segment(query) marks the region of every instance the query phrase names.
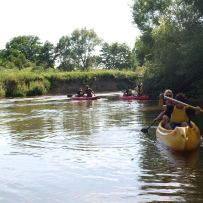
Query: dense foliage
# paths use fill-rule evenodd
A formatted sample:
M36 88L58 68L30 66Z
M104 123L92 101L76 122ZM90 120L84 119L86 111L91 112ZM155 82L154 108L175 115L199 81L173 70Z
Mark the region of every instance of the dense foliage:
M133 53L129 46L125 44L113 43L112 45L104 42L97 35L92 29L90 30L84 29L77 29L72 32L70 36L62 36L56 46L49 42L41 43L39 38L36 36L21 36L15 37L9 42L7 42L5 49L0 50L0 67L8 69L21 69L31 67L35 70L39 70L51 68L55 68L64 71L80 70L85 71L95 68L115 68L122 69L131 68L136 69L135 56L133 60Z
M101 41L98 37L96 33L92 30L83 29L79 30L78 29L74 31L70 37L68 36L63 36L59 41L59 42L56 47L56 53L60 63L59 68L59 69L66 70L73 70L77 69L84 70L88 70L94 63L95 56L94 55L95 48L99 45Z
M120 44L116 42L117 43L112 43L110 46L108 43L104 43L101 50L101 61L100 65L102 65L108 69L112 69L116 68L121 69L132 69L137 66L134 52L124 43L125 44Z
M134 22L142 32L142 36L137 41L135 45L135 51L140 65L146 67L145 79L144 83L148 90L152 89L158 92L166 88L170 88L174 90L174 92L184 92L188 95L194 97L203 97L203 91L201 87L203 86L203 81L202 77L203 73L203 17L203 3L199 0L192 1L186 0L134 0L133 13Z

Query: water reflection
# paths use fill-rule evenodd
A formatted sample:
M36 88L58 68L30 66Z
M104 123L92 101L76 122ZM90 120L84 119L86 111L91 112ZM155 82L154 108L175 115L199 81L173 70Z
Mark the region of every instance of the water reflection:
M201 147L199 151L185 155L177 154L166 149L156 141L155 126L150 127L149 134L144 134L139 130L148 126L159 112L156 101L122 101L114 97L103 97L96 101L73 101L65 96L44 97L10 100L2 100L0 108L0 158L0 202L64 202L75 203L116 202L120 203L149 202L164 202L192 201L196 202L203 199L202 189L203 167L202 163L203 151Z
M141 183L141 188L142 192L138 195L147 202L146 196L151 195L151 196L155 202L159 202L166 201L174 202L185 201L185 200L190 201L194 200L194 196L196 195L196 187L194 187L194 182L196 179L196 172L198 165L200 150L195 151L191 153L185 154L175 152L165 148L160 143L154 142L147 145L145 140L143 145L144 151L143 149L140 164L142 169L142 173L139 178L139 180L142 184Z

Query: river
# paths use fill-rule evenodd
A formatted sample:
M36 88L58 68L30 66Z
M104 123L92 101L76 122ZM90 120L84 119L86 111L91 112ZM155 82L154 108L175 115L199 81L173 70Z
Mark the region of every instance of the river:
M141 129L150 125L153 120L159 112L156 101L125 101L119 100L117 95L107 94L100 94L101 98L95 101L73 101L64 95L60 96L47 96L19 99L0 99L0 202L6 203L105 203L186 202L203 202L203 153L202 142L200 149L192 153L184 155L172 152L164 148L156 139L155 133L156 125L151 127L148 134L142 134ZM203 133L202 115L196 119Z

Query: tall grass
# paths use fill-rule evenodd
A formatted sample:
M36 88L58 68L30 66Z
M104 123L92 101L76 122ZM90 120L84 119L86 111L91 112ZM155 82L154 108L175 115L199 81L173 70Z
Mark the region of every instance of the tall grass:
M0 75L0 96L2 97L6 96L7 97L21 97L30 96L41 95L46 94L50 86L48 81L40 74L33 72L29 70L1 70Z
M96 70L81 72L83 71L61 72L56 70L42 71L33 71L30 69L16 70L9 69L5 70L0 70L0 97L23 97L28 96L43 95L48 93L54 82L59 81L64 81L68 82L75 81L79 80L87 83L93 80L98 80L125 79L131 81L135 81L139 77L139 74L133 71L125 70L126 71L112 70Z

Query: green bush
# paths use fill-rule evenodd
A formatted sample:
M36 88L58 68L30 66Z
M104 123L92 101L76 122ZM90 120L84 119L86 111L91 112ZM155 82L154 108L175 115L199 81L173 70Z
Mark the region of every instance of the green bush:
M44 84L42 83L44 82L34 81L32 82L30 82L29 86L29 90L27 92L27 96L33 96L42 95L48 92L47 91L47 90Z
M0 84L0 97L4 97L5 95L5 90L2 84Z
M7 96L16 97L22 97L26 96L26 95L28 88L26 84L23 82L22 81L15 83L15 84L13 89L9 88L10 91L8 93L8 90L6 94Z

